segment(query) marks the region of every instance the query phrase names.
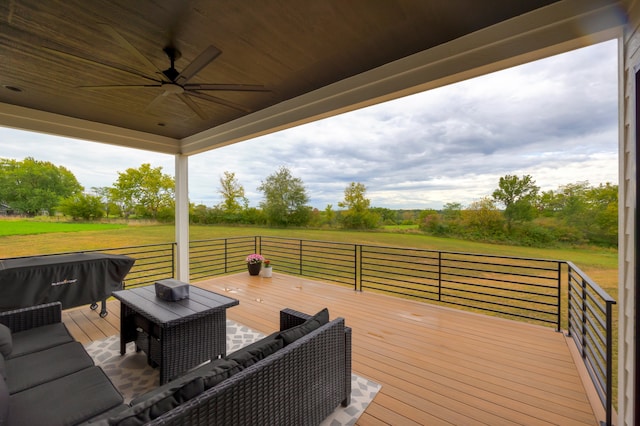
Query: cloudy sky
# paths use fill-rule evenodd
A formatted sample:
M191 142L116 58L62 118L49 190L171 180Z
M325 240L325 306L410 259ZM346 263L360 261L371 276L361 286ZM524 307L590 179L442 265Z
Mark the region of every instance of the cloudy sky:
M219 180L225 171L234 172L253 207L263 199L257 188L263 180L283 165L305 183L312 207L323 209L330 203L336 208L350 182L364 183L372 206L391 208L440 208L447 202L470 203L492 193L501 176L530 174L543 190L555 189L564 184L586 181L593 185L618 182L617 83L617 42L610 41L529 64L273 134L194 156L189 159L189 195L192 202L211 206L220 202ZM21 160L28 156L69 168L85 188L111 186L117 179L119 173L147 162L169 174L174 174L174 156L0 128L0 157Z

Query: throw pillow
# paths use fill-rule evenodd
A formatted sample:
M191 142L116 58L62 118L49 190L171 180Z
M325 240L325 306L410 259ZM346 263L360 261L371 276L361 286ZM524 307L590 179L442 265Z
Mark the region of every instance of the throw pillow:
M0 324L0 353L6 357L10 355L12 351L12 338L11 331L8 327L3 324Z
M328 309L325 308L301 324L280 332L279 335L283 340L285 346L297 340L305 335L326 324L329 322L329 316Z

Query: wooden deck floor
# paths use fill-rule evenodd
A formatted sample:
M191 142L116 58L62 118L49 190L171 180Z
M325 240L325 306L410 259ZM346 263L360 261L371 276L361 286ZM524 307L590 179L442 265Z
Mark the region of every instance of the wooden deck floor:
M239 299L241 304L227 311L227 317L264 333L275 331L279 325L278 310L288 307L311 314L328 306L331 318L342 316L353 330L353 371L382 385L382 389L360 419L358 425L598 425L597 420L579 371L571 356L570 343L562 334L550 329L367 292L359 293L347 288L294 276L274 274L272 278L252 277L245 273L198 282L194 284ZM119 333L119 308L116 300L109 303L110 314L103 319L86 307L65 311L63 320L75 337L84 343Z

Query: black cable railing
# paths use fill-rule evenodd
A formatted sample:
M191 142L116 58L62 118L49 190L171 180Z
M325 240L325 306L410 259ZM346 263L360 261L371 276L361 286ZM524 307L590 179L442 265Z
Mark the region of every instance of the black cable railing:
M617 302L605 292L582 271L571 262L567 262L568 268L568 335L572 337L580 353L600 399L606 411L606 425L612 424L613 402L613 307Z
M561 330L563 268L567 268L568 295L567 330L579 349L597 392L606 410L607 424L611 424L613 367L613 306L616 302L574 264L566 261L427 250L412 248L390 247L260 236L248 236L194 241L190 241L190 281L198 281L209 277L246 271L245 259L248 254L259 253L268 258L278 272L321 279L350 287L357 291L368 290L387 293L402 297L456 306L515 319L555 326L556 330ZM151 284L160 279L175 277L175 243L166 243L87 251L129 255L137 260L125 280L127 288Z

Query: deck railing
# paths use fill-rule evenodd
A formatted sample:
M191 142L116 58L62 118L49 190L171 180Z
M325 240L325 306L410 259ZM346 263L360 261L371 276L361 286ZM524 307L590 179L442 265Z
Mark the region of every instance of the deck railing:
M577 346L600 399L606 411L606 425L612 424L613 366L613 306L617 302L605 292L582 271L571 262L567 262L568 268L568 335L572 337Z
M402 297L464 307L465 309L491 313L510 318L551 325L560 331L562 322L562 277L567 276L568 295L567 330L579 349L606 412L608 425L612 424L613 336L613 306L616 302L573 263L565 261L438 251L410 248L390 247L260 236L249 236L195 241L190 241L190 281L198 281L214 276L246 271L245 257L252 253L260 253L272 261L276 271L334 282L361 291L367 290L388 293ZM126 288L149 284L161 279L175 277L175 243L167 243L86 251L129 255L137 259L126 279Z

